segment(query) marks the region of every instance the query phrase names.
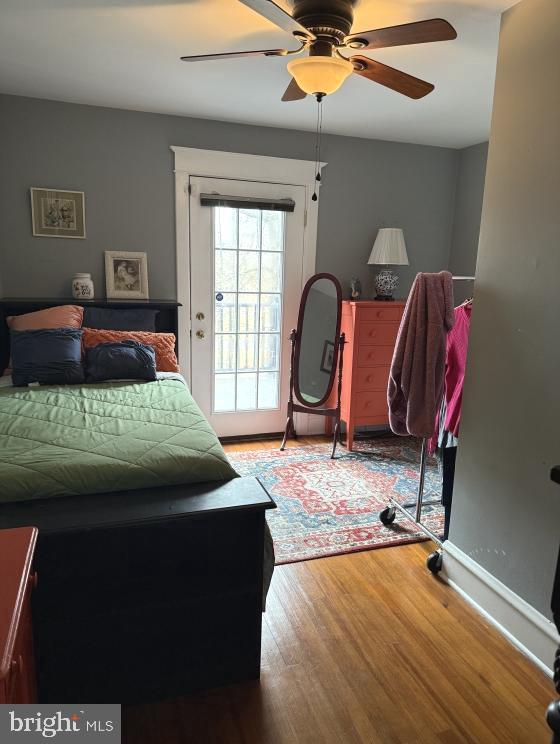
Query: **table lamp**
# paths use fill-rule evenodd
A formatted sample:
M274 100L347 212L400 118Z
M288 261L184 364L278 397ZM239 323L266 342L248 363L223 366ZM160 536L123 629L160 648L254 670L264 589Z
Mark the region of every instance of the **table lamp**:
M388 265L409 265L403 231L399 228L381 228L378 232L367 265L379 265L386 266L375 277L376 300L394 300L393 294L398 284L398 275L389 269Z

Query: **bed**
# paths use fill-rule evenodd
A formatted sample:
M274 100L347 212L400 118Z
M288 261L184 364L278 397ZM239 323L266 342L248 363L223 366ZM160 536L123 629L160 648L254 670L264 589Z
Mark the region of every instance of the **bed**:
M180 375L169 372L146 384L129 381L14 388L7 377L0 378L0 528L33 525L40 529L35 562L40 581L34 595L33 613L40 701L139 702L164 698L259 676L265 515L275 505L256 479L238 477ZM122 302L86 304L116 308L140 305L158 308L158 330L177 333L177 303ZM25 313L65 301L1 300L2 316ZM9 335L0 317L0 360L2 369L9 358Z
M194 482L230 480L236 476L214 433L191 396L181 374L159 373L157 382L112 381L89 384L14 388L8 375L0 379L0 503L139 488L150 488Z

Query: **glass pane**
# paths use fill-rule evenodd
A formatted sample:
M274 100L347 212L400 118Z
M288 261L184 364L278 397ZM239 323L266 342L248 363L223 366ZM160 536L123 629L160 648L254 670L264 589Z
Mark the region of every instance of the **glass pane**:
M233 334L215 334L215 371L235 371L235 358L236 336Z
M256 209L249 210L239 209L239 250L259 250L260 244L260 218L261 212Z
M215 248L220 249L235 250L237 247L237 210L223 207L214 207L214 240Z
M229 250L215 250L215 292L236 291L237 287L236 275L237 269L237 253Z
M250 411L258 409L273 409L279 407L280 355L282 320L283 256L285 233L285 215L279 212L219 207L213 209L214 221L214 369L214 412Z
M238 296L238 329L240 333L254 333L258 332L258 327L259 295L255 294L240 293Z
M279 332L281 329L281 296L278 294L262 294L260 308L260 332Z
M259 370L279 370L280 334L262 334L260 337L259 362Z
M258 409L269 408L277 408L278 404L279 372L264 372L259 373L258 392Z
M215 300L215 331L218 333L234 333L236 330L236 293L223 293L221 301Z
M258 338L258 334L238 334L238 365L238 371L257 370L257 358Z
M214 412L235 411L235 374L219 374L214 376Z
M284 246L284 213L277 211L262 211L262 250L271 251L282 251Z
M251 410L256 408L257 377L256 373L237 374L237 410Z
M259 291L259 258L260 254L256 252L244 252L239 252L239 280L238 291L245 291L249 292Z
M310 403L319 401L325 396L331 382L336 340L336 329L338 313L337 292L335 284L329 279L324 277L315 280L310 287L305 304L301 334L300 350L297 371L301 398Z
M282 253L262 253L261 266L261 292L280 292L282 288Z

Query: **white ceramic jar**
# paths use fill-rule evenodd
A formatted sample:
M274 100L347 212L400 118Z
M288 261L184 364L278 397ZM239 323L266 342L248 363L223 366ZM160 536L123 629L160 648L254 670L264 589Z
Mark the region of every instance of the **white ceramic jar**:
M76 273L72 281L72 291L74 299L79 299L86 300L94 298L94 287L90 273Z

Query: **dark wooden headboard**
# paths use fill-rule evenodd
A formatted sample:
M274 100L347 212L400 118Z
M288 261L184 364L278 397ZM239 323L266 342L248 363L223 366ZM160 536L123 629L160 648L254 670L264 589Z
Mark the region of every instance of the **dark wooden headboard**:
M82 301L71 298L54 299L30 298L6 298L0 300L0 375L8 365L10 355L9 334L6 318L13 315L18 315L61 305L70 304L79 305L85 307L96 307L114 309L150 308L158 311L156 318L156 331L174 333L176 337L176 351L178 351L178 308L181 304L173 300L100 300Z

